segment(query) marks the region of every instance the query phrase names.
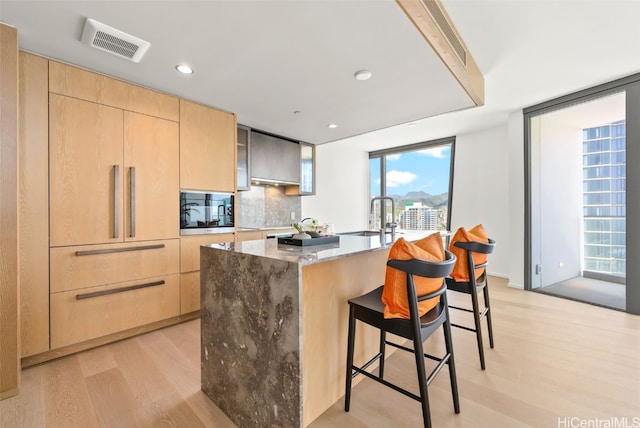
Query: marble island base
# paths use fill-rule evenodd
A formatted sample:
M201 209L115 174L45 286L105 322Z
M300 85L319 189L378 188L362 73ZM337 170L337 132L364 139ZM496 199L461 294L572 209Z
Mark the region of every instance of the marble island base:
M225 247L212 245L201 247L201 299L202 303L201 336L202 391L240 427L301 427L309 424L344 395L348 310L347 299L367 292L383 283L388 247L381 247L361 237L341 237L340 246L310 251L302 248L292 249L278 244L273 240L249 241ZM359 331L356 359L364 360L366 352L376 352L379 338L375 332L362 327Z

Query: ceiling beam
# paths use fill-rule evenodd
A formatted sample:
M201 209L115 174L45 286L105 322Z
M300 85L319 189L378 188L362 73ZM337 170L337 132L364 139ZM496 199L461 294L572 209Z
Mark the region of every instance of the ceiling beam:
M484 105L484 78L464 42L455 28L442 3L438 0L395 0L443 62L477 106Z

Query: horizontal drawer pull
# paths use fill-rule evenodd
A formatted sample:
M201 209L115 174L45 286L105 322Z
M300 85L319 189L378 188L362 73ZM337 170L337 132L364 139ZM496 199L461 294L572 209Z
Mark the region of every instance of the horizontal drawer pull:
M86 299L103 296L113 294L129 291L161 285L165 284L164 279L159 281L131 286L114 289L102 291L83 294L76 295L76 299L79 300Z
M104 254L126 252L139 251L144 250L165 248L165 244L155 244L157 245L152 245L133 247L95 250L79 251L76 252L76 256L84 256Z

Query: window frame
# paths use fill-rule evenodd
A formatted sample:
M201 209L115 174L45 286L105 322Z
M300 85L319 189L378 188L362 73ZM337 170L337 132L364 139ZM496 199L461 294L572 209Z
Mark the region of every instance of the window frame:
M446 230L450 230L451 222L451 211L453 199L453 192L455 156L456 136L452 136L390 148L373 151L369 152L369 189L372 189L371 176L371 160L379 157L380 172L379 170L380 180L380 187L379 192L381 197L386 196L386 169L387 163L385 158L389 155L395 155L423 150L445 145L450 145L451 149L449 171L449 177L447 209ZM382 205L381 216L386 216L386 206Z

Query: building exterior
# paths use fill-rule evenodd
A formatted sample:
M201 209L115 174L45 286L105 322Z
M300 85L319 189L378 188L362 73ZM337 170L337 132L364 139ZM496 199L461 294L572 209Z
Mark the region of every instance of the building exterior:
M408 230L441 230L442 218L443 209L435 209L427 206L423 206L421 202L414 202L410 204L406 204L404 209L400 214L400 228Z
M583 199L584 233L584 263L583 267L586 277L590 272L599 275L623 277L626 275L626 155L625 120L583 130Z

